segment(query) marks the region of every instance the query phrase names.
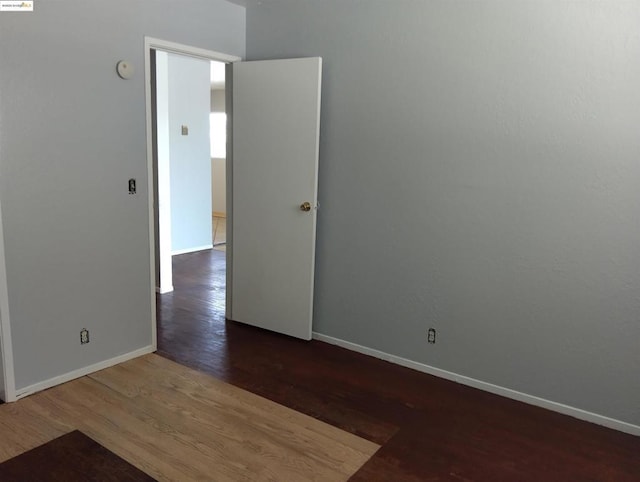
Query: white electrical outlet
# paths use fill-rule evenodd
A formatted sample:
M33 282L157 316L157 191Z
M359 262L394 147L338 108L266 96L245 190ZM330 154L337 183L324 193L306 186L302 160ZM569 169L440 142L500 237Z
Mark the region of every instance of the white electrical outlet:
M85 344L89 343L90 339L89 338L89 331L85 328L83 328L80 333L80 338L81 344Z

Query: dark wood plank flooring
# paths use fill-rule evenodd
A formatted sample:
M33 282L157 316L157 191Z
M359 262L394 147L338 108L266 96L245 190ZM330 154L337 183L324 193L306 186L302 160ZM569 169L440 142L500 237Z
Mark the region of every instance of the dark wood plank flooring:
M438 480L501 481L640 481L640 437L635 437L398 366L318 341L306 342L225 320L224 315L225 265L223 252L209 250L174 257L174 292L158 296L158 353L182 364L211 374L223 380L380 444L381 448L352 479L358 481L434 481Z
M79 431L76 430L6 461L0 464L0 480L20 482L30 481L39 482L83 482L87 481L116 482L152 482L156 480Z

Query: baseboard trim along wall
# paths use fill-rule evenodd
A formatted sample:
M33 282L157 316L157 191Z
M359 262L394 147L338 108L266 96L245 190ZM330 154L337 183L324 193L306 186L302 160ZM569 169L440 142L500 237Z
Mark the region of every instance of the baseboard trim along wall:
M171 287L160 287L156 286L155 291L156 289L156 293L161 294L172 292L174 289L173 285L169 286Z
M176 255L189 253L213 248L213 244L210 244L202 246L172 251L171 254L172 256Z
M573 407L496 385L461 375L380 351L333 337L313 332L313 339L324 342L367 355L438 377L529 404L547 409L582 420L600 425L640 437L640 426L621 421Z
M16 390L16 400L46 389L50 388L95 372L118 364L140 356L154 352L155 348L151 345L143 348L82 368L70 372L26 387L21 389Z

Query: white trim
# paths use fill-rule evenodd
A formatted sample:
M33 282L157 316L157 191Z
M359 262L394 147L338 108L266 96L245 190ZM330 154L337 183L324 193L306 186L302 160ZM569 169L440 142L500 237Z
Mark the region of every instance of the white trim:
M172 256L177 255L195 252L204 250L211 249L213 248L213 244L208 244L201 246L195 247L172 251L171 254Z
M155 85L149 84L152 92L152 125L155 130L152 135L156 140L156 144L152 146L153 152L154 180L154 186L156 190L154 197L154 209L157 209L154 225L156 237L157 257L155 265L157 270L156 277L162 291L173 285L172 259L171 255L172 237L170 162L169 88L169 81L168 52L155 50L155 72L151 72L151 83L155 78Z
M145 37L145 51L147 52L151 49L156 49L168 52L180 54L194 57L223 62L233 62L240 61L241 57L236 56L201 48L164 40L150 37Z
M149 234L150 250L149 254L150 264L150 292L151 322L152 346L155 351L157 345L157 322L155 286L156 280L155 231L154 185L154 177L152 109L151 68L151 48L149 40L146 36L144 40L145 84L146 124L147 156L148 205L149 221Z
M230 55L215 51L145 36L144 42L145 76L146 118L147 160L148 197L150 256L151 317L152 331L152 345L154 352L157 347L157 319L155 294L156 282L155 237L154 222L155 218L154 199L154 187L153 183L154 175L152 123L151 64L151 53L152 49L223 62L236 62L242 60L241 57ZM231 286L227 284L226 291L230 294Z
M233 319L232 309L233 263L233 164L233 106L233 64L227 64L225 68L225 109L227 116L227 135L226 164L225 168L226 182L226 242L225 307L225 319Z
M319 333L313 331L313 339L324 342L390 362L399 365L485 391L529 404L547 409L582 420L600 425L640 437L640 426L621 421L556 402L472 378L393 355L377 350Z
M0 354L3 372L3 378L4 386L0 387L0 397L6 402L11 402L16 400L15 389L15 374L11 330L8 292L3 228L1 205L0 207Z
M38 392L61 384L104 369L153 352L156 350L153 346L148 346L143 348L88 366L67 373L23 388L16 391L16 400Z
M155 291L155 292L159 294L163 294L168 293L173 291L174 289L173 285L172 285L168 287L160 287L156 286Z

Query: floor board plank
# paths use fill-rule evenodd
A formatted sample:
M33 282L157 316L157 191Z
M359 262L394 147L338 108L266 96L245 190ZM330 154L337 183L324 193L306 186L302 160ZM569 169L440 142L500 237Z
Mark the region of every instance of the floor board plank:
M98 481L103 482L151 482L155 480L117 456L79 431L73 431L30 450L0 464L0 480L7 481L70 482Z
M0 456L6 459L39 445L73 429L78 429L112 452L158 480L204 480L227 481L282 480L303 481L308 480L345 481L358 470L380 446L261 397L155 355L147 355L39 393L13 404L0 406L0 426L12 435L0 440Z

